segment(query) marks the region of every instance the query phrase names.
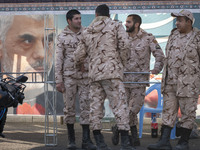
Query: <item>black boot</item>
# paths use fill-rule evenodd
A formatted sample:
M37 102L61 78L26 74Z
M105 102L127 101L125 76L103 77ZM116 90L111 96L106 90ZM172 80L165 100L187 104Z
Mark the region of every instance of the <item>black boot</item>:
M90 137L90 132L89 125L82 125L82 131L83 129L82 134L83 132L82 141L82 149L89 150L96 150L96 146L92 143L92 141Z
M140 141L138 137L137 130L137 126L131 126L131 130L132 140L133 146L140 146Z
M68 139L69 143L67 147L67 149L72 150L76 150L77 146L76 148L75 139L75 137L74 124L67 124L68 135Z
M177 137L181 136L182 128L177 122L176 129L176 137Z
M120 131L121 135L121 146L120 150L135 150L135 148L131 146L130 141L129 134L128 136L128 131L122 130Z
M101 130L94 130L93 132L97 147L97 150L111 150L106 144L104 141L104 138L100 131Z
M172 148L170 142L170 138L171 130L172 128L168 126L164 125L163 125L161 129L161 136L159 140L156 144L152 144L147 147L149 150L172 150Z
M180 135L181 133L181 137L179 141L178 142L178 143L175 148L172 149L175 150L189 150L189 146L188 142L189 138L190 135L192 130L191 129L181 128L182 133L181 131Z
M114 145L118 145L119 141L119 131L117 125L113 126L112 127L112 142Z

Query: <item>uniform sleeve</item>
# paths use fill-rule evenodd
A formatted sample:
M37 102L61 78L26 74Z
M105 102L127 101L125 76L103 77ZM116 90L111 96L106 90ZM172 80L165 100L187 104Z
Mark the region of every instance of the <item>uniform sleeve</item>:
M150 42L149 40L150 44L150 48L152 53L155 58L155 60L154 69L160 70L159 71L159 72L161 71L164 65L164 61L165 57L163 52L160 46L154 36L150 36Z
M65 49L63 45L63 43L60 37L60 34L57 39L56 50L56 55L55 70L55 77L56 83L60 83L63 82L63 77L64 69L63 71L64 57Z
M198 42L197 46L197 50L199 58L199 63L200 61L200 32L199 30L197 37Z
M128 36L124 28L120 22L118 29L117 37L118 41L118 44L117 45L120 55L123 65L125 65L128 57L127 54L128 56Z
M74 57L75 65L76 67L80 65L80 64L84 62L85 59L87 54L86 53L87 47L86 49L85 41L82 35L81 38L81 39L79 43L78 44L77 48L74 53Z

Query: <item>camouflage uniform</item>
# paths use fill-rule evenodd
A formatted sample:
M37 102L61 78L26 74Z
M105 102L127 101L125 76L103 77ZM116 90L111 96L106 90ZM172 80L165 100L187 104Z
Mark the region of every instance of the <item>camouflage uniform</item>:
M200 62L199 58L200 54L200 32L197 28L193 28L193 30L187 34L180 34L178 30L174 29L171 33L166 48L166 59L163 73L162 84L162 89L164 101L163 116L162 118L163 124L168 126L173 127L177 116L178 109L179 105L181 110L182 115L182 119L180 125L182 128L192 129L196 114L195 112L197 108L198 95L200 94Z
M162 70L164 63L164 55L162 50L157 42L155 38L152 34L146 32L142 29L140 29L138 33L135 37L129 37L130 49L128 53L128 60L125 66L125 71L128 72L149 72L150 68L150 60L151 52L155 58L155 62L154 67L155 68L160 71ZM133 84L127 84L125 85L126 89L126 93L128 98L128 102L130 110L130 126L134 126L137 125L137 115L139 112L144 103L144 101L146 86L150 84L137 84L131 83ZM125 74L124 79L125 82L149 82L149 74Z
M91 81L90 95L91 95L90 113L90 117L92 130L102 130L101 121L103 117L103 106L106 95L109 100L119 128L121 130L130 130L129 123L128 110L126 101L125 92L124 86L122 82L123 78L123 66L122 62L126 61L127 55L127 35L121 23L114 21L107 17L103 16L97 16L94 20L86 30L84 30L82 35L83 37L77 49L74 54L75 56L75 61L77 65L81 63L84 59L87 54L89 58L89 77Z
M84 72L81 71L81 68L76 68L74 64L73 54L76 49L78 44L80 40L82 29L77 33L72 32L67 26L61 33L58 37L57 43L56 58L55 74L56 78L56 83L59 83L64 82L65 88L66 89L64 93L63 94L64 102L65 106L63 110L65 115L64 119L66 124L74 124L75 122L75 114L76 116L75 108L76 94L78 93L79 100L80 106L80 124L89 124L89 90L88 69L87 71L88 65L87 61L86 59L84 64L86 71Z

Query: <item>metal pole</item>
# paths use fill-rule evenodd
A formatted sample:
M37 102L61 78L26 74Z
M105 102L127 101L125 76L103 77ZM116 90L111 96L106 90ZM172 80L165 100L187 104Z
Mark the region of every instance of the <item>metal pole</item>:
M45 103L45 133L44 137L46 147L47 146L56 146L57 144L57 125L56 106L56 99L55 80L55 37L57 34L57 29L54 27L58 26L56 25L57 21L57 16L54 16L54 23L53 27L54 28L50 27L49 20L49 15L45 15L44 22L45 31L44 40L45 57L44 66L45 70L44 75L44 83ZM49 36L53 31L53 46L51 47L49 47L49 43L51 42L49 38ZM49 65L49 55L52 55L52 59L50 65L51 65L52 62L52 66L50 66ZM49 73L51 69L51 67L53 67L52 70L52 78L50 78ZM50 116L52 119L52 125L50 122ZM50 86L52 88L51 91L49 90ZM51 93L53 94L51 96L50 92Z

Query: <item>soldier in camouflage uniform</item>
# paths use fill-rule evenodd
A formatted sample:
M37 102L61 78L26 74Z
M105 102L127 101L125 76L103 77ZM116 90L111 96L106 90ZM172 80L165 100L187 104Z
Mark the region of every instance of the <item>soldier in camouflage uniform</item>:
M101 133L102 126L101 121L104 115L103 112L104 101L106 97L109 99L111 107L115 116L118 127L121 133L121 150L133 150L134 148L130 146L130 140L129 142L128 132L130 128L129 123L129 115L128 117L129 110L127 104L124 85L122 81L123 79L123 64L126 60L127 56L127 35L121 23L117 21L112 21L109 17L109 9L107 5L103 4L98 6L95 13L96 17L90 25L89 27L84 30L82 35L83 37L77 49L74 54L75 56L75 61L77 65L81 64L82 60L87 56L89 57L89 77L91 82L90 93L91 102L90 107L90 118L91 126L96 142L98 150L109 150L110 148L105 144L103 136Z
M175 124L179 106L181 111L182 117L180 123L180 131L181 137L177 145L173 150L188 150L189 148L188 140L193 127L194 122L196 117L196 113L198 97L200 93L200 32L197 28L191 27L194 22L194 18L191 12L186 10L183 10L178 13L171 13L172 16L177 18L176 23L177 28L173 29L169 37L168 42L166 48L166 57L163 74L162 83L162 87L163 99L164 103L162 115L162 119L161 138L157 144L149 145L147 149L152 150L166 149L168 150L172 149L170 142L170 134L171 130Z
M154 69L150 71L152 72L150 73L157 74L162 70L164 63L164 56L163 52L155 38L152 34L145 32L142 28L141 30L140 26L142 22L140 15L132 14L127 17L125 27L126 25L126 32L127 32L129 36L129 40L130 48L128 54L128 59L126 64L125 65L125 72L149 72L150 70L150 60L151 52L155 58ZM137 114L138 114L140 110L144 103L144 100L146 88L149 84L137 84L131 83L133 84L126 84L125 87L129 107L130 111L129 113L130 121L130 127L133 144L135 146L139 146L140 144L139 137L138 139L137 132L137 128L136 126L138 122ZM125 82L149 82L149 74L125 74L124 79ZM112 135L116 135L115 133ZM118 137L117 135L116 138Z
M81 16L79 11L75 10L70 10L66 15L67 23L68 21L68 26L59 34L57 42L56 59L56 67L55 65L56 72L55 77L56 75L56 87L59 92L63 93L63 97L65 106L63 110L64 112L64 120L67 125L69 142L68 149L76 149L75 140L75 133L74 129L75 117L76 113L75 111L76 95L78 94L80 106L80 123L82 126L83 131L82 148L91 150L96 149L96 146L92 144L90 137L89 122L89 111L90 111L89 107L90 103L89 98L89 91L88 68L88 64L86 59L85 62L80 68L75 68L73 56L74 51L75 51L80 40L82 30L81 23Z

